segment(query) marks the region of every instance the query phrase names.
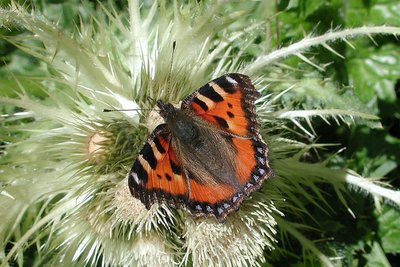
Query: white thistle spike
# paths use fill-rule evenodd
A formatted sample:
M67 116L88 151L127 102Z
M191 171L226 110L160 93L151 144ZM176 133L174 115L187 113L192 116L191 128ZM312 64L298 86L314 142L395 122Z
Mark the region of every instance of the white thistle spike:
M306 57L299 53L296 53L295 56L296 56L305 62L309 64L314 67L323 72L324 71L326 70L322 67L314 63Z
M323 43L322 46L326 48L328 50L342 59L346 58L345 57L332 48L332 47L325 43Z

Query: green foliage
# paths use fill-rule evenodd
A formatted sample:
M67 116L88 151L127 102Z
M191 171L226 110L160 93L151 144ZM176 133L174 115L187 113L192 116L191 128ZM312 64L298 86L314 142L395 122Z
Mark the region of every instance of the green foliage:
M366 38L351 41L353 48L343 43L335 43L331 45L338 53L345 56L344 60L329 52L320 47L313 50L313 62L321 64L330 63L322 75L330 79L335 85L342 84L350 86L336 92L343 96L342 101L350 103L363 106L382 118L383 128L374 130L367 126L356 126L351 128L330 126L314 123L316 134L321 142L342 143L346 148L345 152L335 157L336 166L347 166L366 176L377 177L385 176L394 186L399 186L400 139L400 104L398 86L400 75L399 71L400 47L397 39L390 36L375 36L370 39ZM387 231L394 230L389 239L383 238L382 224L381 220L387 216L394 222L399 220L398 207L385 206L384 211L375 208L374 204L369 198L365 199L365 193L353 190L352 196L345 195L346 200L356 217L352 217L348 210L341 208L340 202L331 198L329 202L335 213L328 215L318 209L308 209L314 218L318 218L320 228L324 229L316 239L334 237L334 242L321 242L330 255L337 255L342 266L395 266L398 261L399 248L396 244L400 237L395 225L387 226ZM344 28L365 25L399 25L400 2L396 1L279 1L280 10L285 10L278 15L281 22L281 41L288 44L302 37L304 33L322 33L336 27ZM312 90L318 88L314 86L302 86L304 93L292 90L292 94L287 94L282 98L288 102L310 107L318 103L321 96L316 96ZM299 67L299 59L289 57L285 62L290 65ZM291 257L289 252L285 258L277 257L277 263L288 261ZM332 196L332 189L327 189L328 194ZM329 91L325 85L323 91ZM302 251L298 251L294 255L299 255ZM304 224L312 225L311 221ZM327 149L331 153L335 150ZM389 242L391 248L386 247Z
M355 45L361 48L356 51L350 51L347 56L346 65L351 83L355 89L355 94L364 102L376 101L379 99L390 104L396 102L396 96L394 88L394 83L400 76L400 70L398 67L400 64L400 57L399 53L392 53L398 49L398 44L394 43L383 43L379 48L371 46L366 47L361 44L356 43Z
M382 212L377 214L378 224L379 225L378 232L381 242L382 249L387 253L398 253L400 249L400 238L399 240L400 232L400 211L393 209L388 208L390 207L386 207Z

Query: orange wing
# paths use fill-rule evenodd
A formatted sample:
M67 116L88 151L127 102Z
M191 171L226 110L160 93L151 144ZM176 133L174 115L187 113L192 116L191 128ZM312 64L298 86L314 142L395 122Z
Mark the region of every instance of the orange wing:
M239 187L229 184L223 184L213 185L200 183L189 174L189 185L190 189L187 207L194 216L213 215L221 222L225 221L227 215L233 211L238 209L244 197L249 195L252 192L260 188L264 180L273 176L273 172L269 164L268 157L268 147L263 141L255 137L251 138L237 138L233 137L231 141L234 148L237 152L235 159L236 172L236 176L231 179L237 179L240 185Z
M191 113L191 112L217 127L232 134L248 137L258 135L260 126L255 115L255 108L254 101L261 96L251 82L248 76L235 73L231 73L222 76L208 83L192 94L185 99L182 105L182 110Z
M156 202L165 200L170 204L177 207L186 202L188 197L188 190L186 176L183 175L182 168L173 151L170 147L171 135L165 124L161 124L155 129L142 149L131 170L128 181L129 187L132 195L142 201L148 210L152 204Z

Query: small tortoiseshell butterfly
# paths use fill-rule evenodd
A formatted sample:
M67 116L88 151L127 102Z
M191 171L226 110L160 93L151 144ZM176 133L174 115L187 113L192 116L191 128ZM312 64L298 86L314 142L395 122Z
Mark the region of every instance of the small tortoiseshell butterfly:
M224 222L228 214L238 209L244 197L249 195L253 191L259 189L263 181L273 175L268 159L268 147L263 141L259 133L259 123L256 116L254 101L261 96L256 90L248 76L231 72L208 83L187 97L183 102L180 109L176 108L171 104L157 101L158 111L166 122L156 127L145 144L134 164L129 176L129 186L131 194L142 202L148 210L154 202L166 202L169 206L185 208L195 217L214 215L220 222Z

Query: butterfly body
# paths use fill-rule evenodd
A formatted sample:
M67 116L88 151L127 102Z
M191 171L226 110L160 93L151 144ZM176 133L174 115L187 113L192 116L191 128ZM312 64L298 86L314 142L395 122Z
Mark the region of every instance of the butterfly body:
M227 215L238 208L244 197L260 187L265 179L272 176L272 170L269 166L267 153L268 149L259 134L259 125L254 110L254 101L259 95L248 77L240 74L227 74L207 84L186 98L179 109L168 103L157 101L159 112L165 122L156 128L143 148L133 166L129 178L129 187L133 196L141 200L148 208L155 202L168 202L171 206L187 208L194 216L208 216L213 215L220 221L224 221Z
M160 114L163 118L169 129L174 137L182 142L188 142L198 141L200 134L198 127L195 124L193 119L182 111L176 108L171 104L165 104L159 100L157 101L157 105L160 110Z

